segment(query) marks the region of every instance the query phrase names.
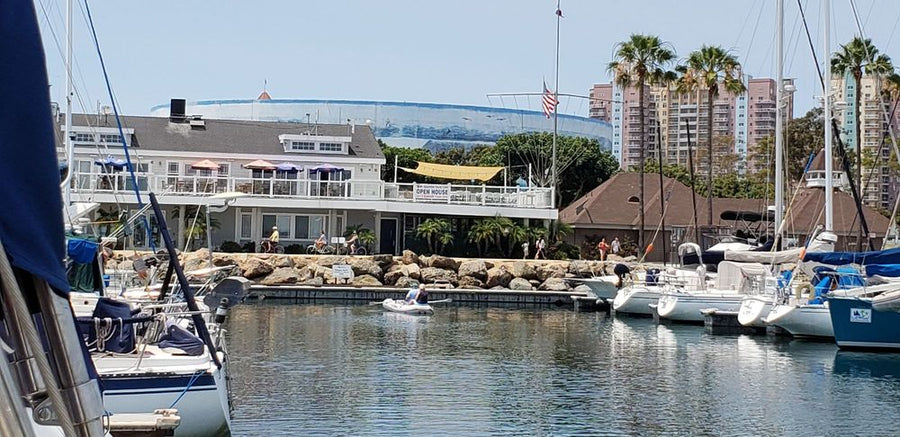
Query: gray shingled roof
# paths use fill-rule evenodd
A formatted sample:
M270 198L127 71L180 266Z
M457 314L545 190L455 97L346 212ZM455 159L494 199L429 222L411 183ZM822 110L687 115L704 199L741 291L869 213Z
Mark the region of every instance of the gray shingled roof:
M298 134L314 129L322 136L351 136L351 127L347 125L324 124L310 125L302 123L224 120L203 119L206 128L193 130L188 123L170 123L169 118L142 116L123 116L122 118L123 127L134 129L133 146L141 150L150 150L207 153L247 153L251 154L296 156L296 154L285 152L277 137L282 134ZM371 129L365 125L356 125L352 137L348 155L364 158L385 158ZM112 116L100 119L95 115L73 114L73 126L87 126L116 127L115 120Z

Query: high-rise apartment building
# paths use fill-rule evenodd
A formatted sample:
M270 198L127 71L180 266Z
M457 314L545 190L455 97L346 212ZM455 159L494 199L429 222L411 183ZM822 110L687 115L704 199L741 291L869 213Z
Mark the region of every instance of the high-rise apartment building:
M687 166L689 145L693 148L694 165L699 170L706 170L706 160L697 160L698 155L705 156L709 136L708 123L709 118L706 89L688 93L680 93L673 87L645 86L645 102L639 102L638 90L632 86L624 89L614 83L594 85L591 91L590 117L608 121L613 125L612 150L622 168L632 168L638 164L641 146L645 148L645 160L657 161L657 128L663 150L664 162ZM745 76L747 90L738 96L721 90L714 101L712 111L714 148L713 153L717 162L730 162L722 158L731 155L737 171L743 172L746 167L749 149L763 138L774 136L775 126L776 85L773 79L755 79ZM784 113L787 121L791 118L793 107L791 94L786 92ZM646 138L640 138L639 110L645 110ZM784 84L791 84L793 80L787 79ZM721 172L732 170L721 168Z
M856 152L861 144L862 160L861 187L858 187L863 202L868 206L891 210L900 190L900 181L888 165L893 152L890 140L889 123L885 120L890 118L895 131L900 127L897 115L890 117L894 104L883 91L882 79L865 75L861 80L857 90L853 75L849 73L844 76L832 76L831 85L838 107L834 114L839 120L841 139L848 151L852 161L856 162ZM856 98L858 92L860 96L860 107L856 108ZM859 123L861 139L857 137L856 130Z

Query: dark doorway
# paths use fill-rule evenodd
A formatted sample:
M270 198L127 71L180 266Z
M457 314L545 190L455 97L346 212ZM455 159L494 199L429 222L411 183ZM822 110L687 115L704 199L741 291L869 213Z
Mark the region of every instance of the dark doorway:
M395 218L382 218L380 224L380 232L379 253L386 254L397 254L397 232L398 220Z

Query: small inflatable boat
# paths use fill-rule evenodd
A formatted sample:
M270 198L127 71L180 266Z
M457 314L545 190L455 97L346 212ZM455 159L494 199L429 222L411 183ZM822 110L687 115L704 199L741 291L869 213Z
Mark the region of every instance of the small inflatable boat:
M429 315L433 314L433 310L431 306L427 304L408 304L401 300L396 300L388 298L383 301L382 304L383 308L389 311L400 313L419 315Z

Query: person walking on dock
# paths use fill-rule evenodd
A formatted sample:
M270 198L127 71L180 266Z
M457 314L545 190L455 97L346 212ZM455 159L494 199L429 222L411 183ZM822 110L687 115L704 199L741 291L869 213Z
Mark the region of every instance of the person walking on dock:
M611 253L617 256L620 250L620 243L618 237L615 237L611 244Z
M534 260L535 259L542 259L540 258L546 259L546 256L544 252L545 245L545 241L543 236L542 236L536 241L535 245L536 251Z
M522 243L523 257L523 259L527 259L529 254L529 249L530 243L527 241L526 241Z
M601 239L599 243L598 242L597 248L600 254L600 258L601 262L606 260L607 252L608 252L610 247L608 243L606 242L605 237Z

